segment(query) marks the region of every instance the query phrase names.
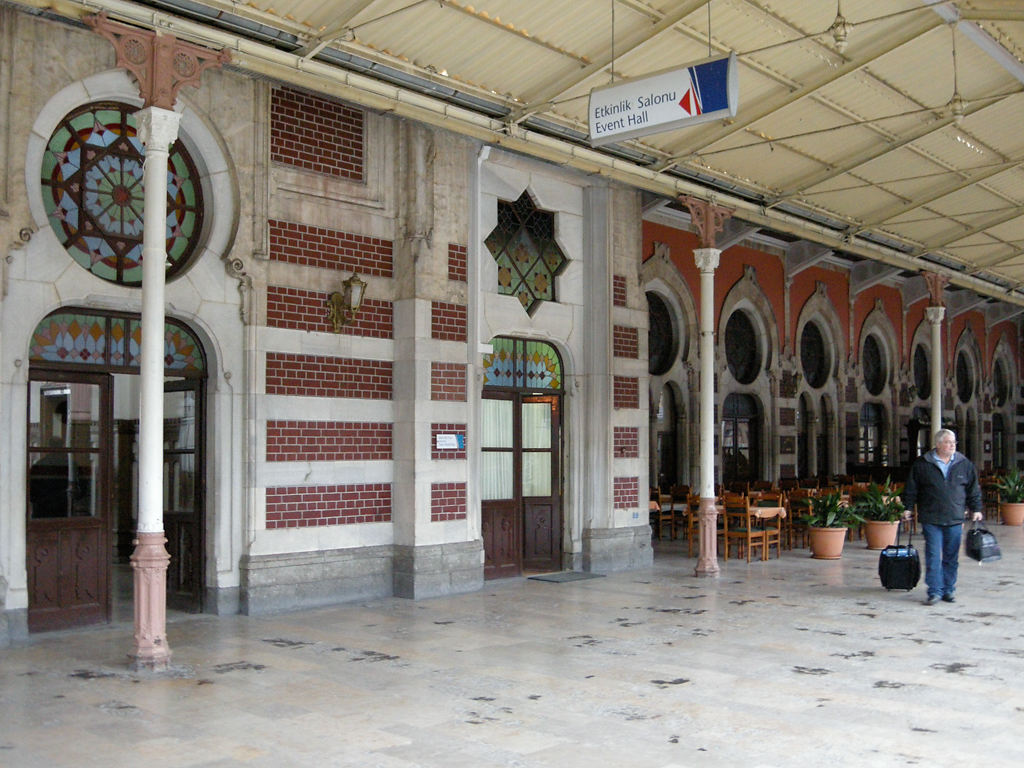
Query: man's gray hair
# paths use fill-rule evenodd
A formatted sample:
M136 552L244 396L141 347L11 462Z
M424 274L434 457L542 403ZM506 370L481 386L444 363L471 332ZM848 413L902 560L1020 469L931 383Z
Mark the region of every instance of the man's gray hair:
M953 431L949 429L944 428L935 432L933 441L933 445L937 446L941 439L947 436L953 438L954 441L956 441L956 435Z

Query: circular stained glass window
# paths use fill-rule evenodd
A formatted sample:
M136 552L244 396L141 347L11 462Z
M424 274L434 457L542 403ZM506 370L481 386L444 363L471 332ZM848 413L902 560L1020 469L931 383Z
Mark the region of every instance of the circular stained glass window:
M117 102L87 104L64 117L51 135L44 154L41 175L44 203L52 230L75 261L101 279L132 286L141 285L144 199L143 178L144 149L137 135L135 114L139 107ZM168 279L183 270L196 250L202 228L203 197L196 165L179 139L170 148L167 173L166 272Z

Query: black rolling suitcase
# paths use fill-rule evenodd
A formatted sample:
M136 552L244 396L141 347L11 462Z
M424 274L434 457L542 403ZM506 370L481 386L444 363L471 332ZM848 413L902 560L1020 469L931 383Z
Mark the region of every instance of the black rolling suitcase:
M920 557L918 551L912 545L911 541L912 537L908 529L908 541L906 545L900 545L901 523L898 529L896 544L888 546L880 553L878 570L882 585L888 590L896 589L911 590L916 586L920 578L921 572Z

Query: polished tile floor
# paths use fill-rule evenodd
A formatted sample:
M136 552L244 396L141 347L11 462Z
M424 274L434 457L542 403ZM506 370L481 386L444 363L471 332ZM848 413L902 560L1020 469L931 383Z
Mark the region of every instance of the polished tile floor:
M684 545L658 542L654 568L565 583L518 579L486 584L480 593L419 601L387 599L266 617L172 616L168 629L175 662L170 674L145 679L127 671L130 624L33 637L27 645L0 652L0 766L357 766L389 768L763 766L1024 766L1024 625L1024 530L992 524L1005 553L1002 561L981 566L962 558L958 602L925 608L923 584L911 593L883 591L876 575L877 554L851 541L841 561L816 561L798 549L766 563L729 560L716 579L696 579Z

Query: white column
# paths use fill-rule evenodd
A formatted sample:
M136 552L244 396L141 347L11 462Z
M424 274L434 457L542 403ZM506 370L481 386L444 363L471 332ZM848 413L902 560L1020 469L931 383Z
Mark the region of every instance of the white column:
M695 572L697 576L712 576L718 574L717 553L717 511L715 507L714 462L714 443L715 431L714 408L714 272L718 265L721 250L713 248L701 248L694 251L695 261L700 273L700 298L699 345L700 367L699 437L700 455L699 490L700 499L699 516L700 551Z
M929 445L936 431L942 427L942 383L943 361L941 334L941 326L945 312L945 306L930 306L925 309L926 320L931 324L931 345L932 349L931 374L931 433L929 437Z
M139 513L136 546L131 559L134 572L135 648L131 656L134 669L167 669L171 654L166 638L166 574L169 557L166 551L163 527L163 418L164 356L167 182L169 148L177 137L180 115L169 110L149 106L137 113L138 135L145 148L143 184L144 191L140 384L139 473Z

